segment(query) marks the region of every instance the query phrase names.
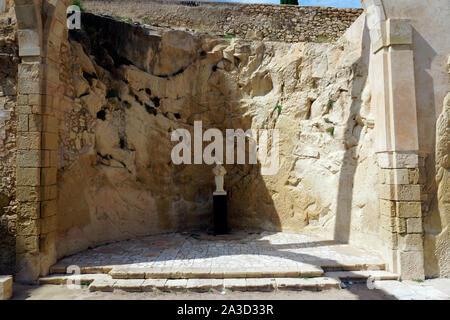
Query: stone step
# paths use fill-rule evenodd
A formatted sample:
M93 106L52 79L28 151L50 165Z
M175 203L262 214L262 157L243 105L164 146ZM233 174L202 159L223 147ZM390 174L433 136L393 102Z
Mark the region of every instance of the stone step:
M322 268L312 265L302 264L297 266L287 267L281 267L241 268L237 269L229 268L196 268L188 267L166 268L141 268L119 267L114 267L108 274L115 279L158 279L162 278L175 279L195 279L204 278L208 279L229 278L274 278L297 277L320 277L325 273Z
M99 291L106 292L111 292L118 290L129 292L152 292L156 291L161 292L208 292L213 291L217 292L230 291L248 291L265 292L279 290L310 290L315 291L336 288L340 288L340 281L329 277L317 277L313 278L301 277L273 278L239 278L211 279L207 278L187 279L113 279L110 275L88 274L80 275L55 275L39 278L39 284L63 285L68 284L73 284L74 280L78 279L80 285L88 285L91 292Z
M349 265L343 264L336 264L324 265L320 267L326 272L330 272L351 271L356 271L377 270L386 270L386 264L381 263L379 264L347 264Z
M248 278L202 279L110 279L106 281L101 279L96 280L89 285L89 290L93 292L98 291L110 291L119 290L129 292L152 292L156 291L169 292L205 292L216 291L220 292L224 291L246 291L265 292L279 290L306 290L317 291L335 288L340 289L340 281L331 278L321 277L315 278Z
M0 300L8 300L12 297L13 291L13 277L11 276L4 276L0 275Z
M210 268L194 267L163 268L153 267L149 267L113 266L79 266L81 274L110 274L113 278L120 279L132 279L157 278L226 278L271 277L294 277L301 276L316 277L321 276L326 272L330 272L372 270L386 270L386 264L330 264L319 266L303 263L297 264L299 265L286 267L261 267L259 270L257 267L247 268L232 268L214 267ZM69 266L61 263L53 265L50 269L50 274L65 274Z
M114 268L111 266L89 266L81 267L75 266L75 267L80 269L81 274L107 274ZM52 274L63 274L67 273L68 265L58 263L50 267L49 273Z
M43 284L47 284L58 285L67 284L70 279L70 284L76 284L78 280L80 285L88 285L97 280L102 280L106 281L111 279L110 275L102 274L82 274L78 275L64 274L56 274L39 278L38 282L41 286Z
M379 280L398 280L399 276L396 274L381 270L361 270L357 271L348 271L326 272L324 276L346 282L350 281L355 282L364 282L368 280L366 279L372 278L374 281Z

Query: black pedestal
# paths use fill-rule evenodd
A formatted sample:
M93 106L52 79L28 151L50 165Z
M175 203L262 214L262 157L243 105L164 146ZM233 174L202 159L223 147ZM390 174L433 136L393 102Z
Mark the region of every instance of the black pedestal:
M213 195L214 218L214 234L225 234L228 232L227 211L227 195Z

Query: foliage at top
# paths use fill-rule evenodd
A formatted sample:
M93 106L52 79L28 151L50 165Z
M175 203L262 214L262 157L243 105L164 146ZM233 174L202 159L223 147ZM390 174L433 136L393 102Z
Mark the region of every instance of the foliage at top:
M280 0L280 4L296 5L299 5L298 0Z
M84 12L85 10L83 6L81 1L79 0L73 0L71 5L77 6L79 7L81 12Z

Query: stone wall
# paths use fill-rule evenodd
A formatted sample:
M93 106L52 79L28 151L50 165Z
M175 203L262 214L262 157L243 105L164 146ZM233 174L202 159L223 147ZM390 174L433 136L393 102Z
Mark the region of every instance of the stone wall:
M92 15L83 15L84 32L72 32L69 47L73 59L66 59L60 77L66 88L64 102L59 110L58 227L58 256L69 254L101 243L154 233L206 229L211 226L212 195L214 185L211 165L174 165L171 160L171 149L177 144L170 141L172 130L184 128L192 132L194 120L202 120L204 129L251 129L272 128L280 131L280 170L275 176L261 176L260 165L227 165L226 187L230 197L230 223L233 228L315 232L376 249L378 225L376 196L371 192L360 192L365 188L372 190L378 181L373 149L373 122L368 108L371 94L367 90L368 37L363 32L365 19L361 19L342 40L333 45L308 43L296 44L225 39L206 35L154 28L147 29ZM274 109L276 105L283 106L279 115Z
M0 274L10 274L14 271L15 257L15 243L17 212L17 204L15 200L15 194L16 174L15 170L16 162L16 135L17 119L15 113L16 100L17 72L18 65L16 35L15 28L15 19L9 15L0 13L0 179Z
M209 32L219 35L227 35L245 39L292 42L306 41L319 42L330 42L337 39L362 13L362 9L343 9L327 7L309 7L285 5L251 4L195 1L196 6L190 6L178 1L157 1L153 0L141 1L97 0L82 1L87 10L97 13L108 14L125 19L130 19L152 25L156 24L174 27L186 28L200 32Z

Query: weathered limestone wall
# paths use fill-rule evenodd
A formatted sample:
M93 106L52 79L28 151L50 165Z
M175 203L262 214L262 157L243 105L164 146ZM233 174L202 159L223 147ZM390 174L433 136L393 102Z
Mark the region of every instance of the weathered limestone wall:
M228 165L226 187L230 194L230 222L233 227L293 231L306 231L335 234L337 238L376 248L378 224L375 195L371 191L378 182L373 147L373 121L369 112L370 93L367 88L368 37L363 33L364 17L340 41L334 45L306 43L293 44L224 39L178 31L156 30L150 31L127 24L84 14L85 34L74 33L70 42L72 61L67 60L61 76L66 88L66 97L59 114L60 142L58 185L58 256L69 254L100 243L147 234L210 227L211 220L213 181L212 166L202 165L174 166L170 157L172 148L176 143L170 141L171 132L179 127L192 131L194 120L202 120L204 128L235 129L271 128L280 130L280 170L275 176L261 176L259 166L245 165ZM280 114L273 110L276 105L283 106Z
M15 18L0 11L0 178L0 274L11 274L14 270L16 247L15 243L17 212L17 204L15 200L15 194L16 174L15 170L16 162L16 134L17 120L15 112L17 93L16 89L17 85L17 71L18 65Z
M186 28L200 32L210 32L214 34L235 36L244 39L292 42L304 41L323 42L329 42L340 37L344 32L362 13L362 9L345 9L321 7L309 7L282 5L231 3L197 1L197 5L191 6L178 1L168 1L148 0L144 1L96 0L82 1L87 10L95 13L108 14L126 19L131 18L142 23L152 24L160 24L165 26Z

